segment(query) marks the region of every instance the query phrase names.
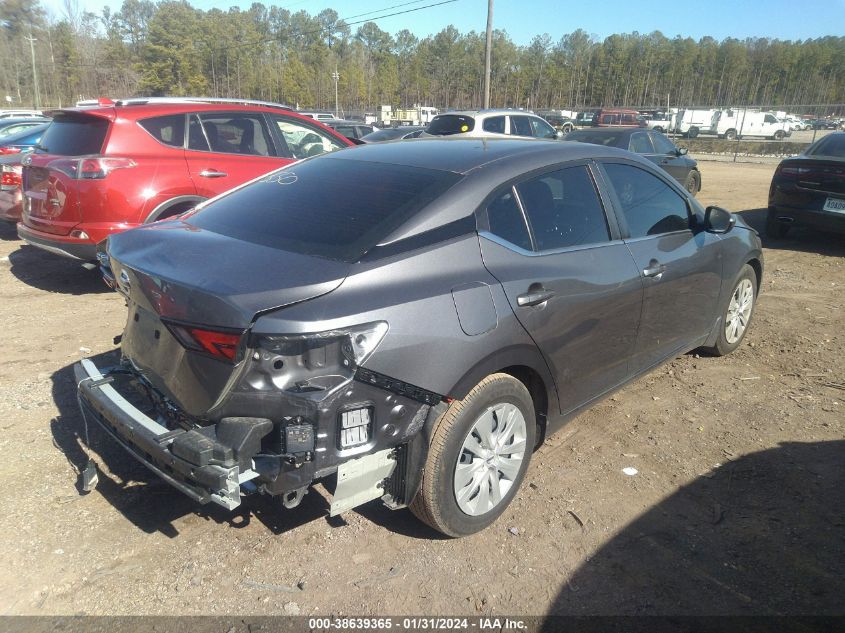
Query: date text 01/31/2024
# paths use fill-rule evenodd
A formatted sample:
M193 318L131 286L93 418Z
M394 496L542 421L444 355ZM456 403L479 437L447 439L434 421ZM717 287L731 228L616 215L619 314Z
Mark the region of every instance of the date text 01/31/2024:
M523 620L507 618L491 617L465 618L431 617L406 617L399 619L384 617L368 618L364 617L324 618L310 618L308 622L308 628L313 631L346 630L389 630L394 628L404 630L458 630L465 631L473 629L480 630L523 630L528 627Z

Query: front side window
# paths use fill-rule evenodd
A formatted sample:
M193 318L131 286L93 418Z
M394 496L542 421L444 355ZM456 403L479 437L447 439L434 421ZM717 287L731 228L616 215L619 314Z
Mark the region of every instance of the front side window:
M487 118L483 122L483 131L487 132L505 134L505 116L495 116Z
M690 223L688 208L685 200L667 184L663 180L644 170L630 165L620 164L605 164L605 170L619 200L625 220L632 238L656 235L689 229Z
M319 155L328 152L335 151L344 147L339 141L323 131L275 114L271 118L278 129L284 143L279 154L288 158L301 159Z
M590 175L586 166L576 166L563 169L520 183L516 189L534 235L537 250L541 251L606 242L610 239L605 213Z
M532 128L532 136L539 138L556 138L556 131L545 121L539 118L529 118Z
M650 154L654 152L654 150L647 134L643 132L631 134L628 150L635 153Z
M185 114L178 114L151 118L140 121L140 125L157 140L166 145L174 147L182 147L184 142Z
M528 250L532 248L527 226L521 211L511 188L493 200L487 207L488 222L491 233L521 248Z
M676 146L667 138L662 133L651 133L651 137L656 153L661 154L669 154L676 155Z

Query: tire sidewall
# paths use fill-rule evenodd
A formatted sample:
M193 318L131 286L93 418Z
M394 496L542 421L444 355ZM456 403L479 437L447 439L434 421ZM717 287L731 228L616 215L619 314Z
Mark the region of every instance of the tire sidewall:
M481 530L494 522L509 505L520 487L529 464L532 450L536 439L536 420L533 404L527 389L518 381L508 376L484 386L454 419L450 428L446 431L448 435L446 446L435 467L434 477L439 513L453 535L467 535ZM517 407L526 419L526 444L525 455L518 475L512 486L497 507L482 515L476 516L467 515L459 508L454 492L454 478L456 465L464 441L480 415L490 406L502 403L510 403Z
M739 274L735 279L730 287L730 291L722 305L719 335L717 343L717 347L722 355L728 354L738 348L744 340L752 324L756 310L758 295L758 288L756 274L749 264L745 264ZM739 339L733 343L729 343L726 338L727 312L732 298L740 282L745 279L749 279L751 281L753 293L753 300L751 313L745 329Z

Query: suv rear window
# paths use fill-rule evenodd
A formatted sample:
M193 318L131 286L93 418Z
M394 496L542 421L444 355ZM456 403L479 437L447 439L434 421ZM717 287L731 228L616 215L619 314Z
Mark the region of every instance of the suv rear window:
M271 173L260 180L223 197L185 219L191 225L238 239L275 248L349 262L355 262L399 226L461 178L457 173L397 165L325 157L296 164Z
M434 118L431 122L426 132L433 135L450 135L471 132L474 128L475 122L472 117L461 115L441 115Z
M88 116L77 116L58 113L54 118L51 124L43 135L39 144L44 151L54 155L73 156L78 156L101 153L103 145L109 126L109 121L100 117Z

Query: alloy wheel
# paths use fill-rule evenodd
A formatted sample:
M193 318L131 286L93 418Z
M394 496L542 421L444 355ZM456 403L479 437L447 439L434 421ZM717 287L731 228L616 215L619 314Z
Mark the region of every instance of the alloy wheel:
M739 283L735 289L730 300L725 321L725 337L727 342L732 345L740 339L748 326L753 306L754 294L752 282L748 279L744 277Z

